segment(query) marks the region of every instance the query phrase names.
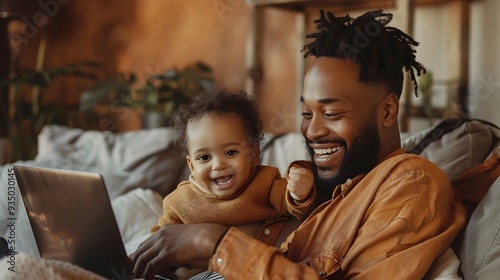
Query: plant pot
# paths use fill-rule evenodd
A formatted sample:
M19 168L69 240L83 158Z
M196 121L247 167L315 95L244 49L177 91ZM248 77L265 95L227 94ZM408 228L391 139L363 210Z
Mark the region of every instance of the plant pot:
M161 112L152 111L150 112L146 112L141 116L141 120L143 129L148 129L162 127L172 127L174 123L170 117L161 113Z

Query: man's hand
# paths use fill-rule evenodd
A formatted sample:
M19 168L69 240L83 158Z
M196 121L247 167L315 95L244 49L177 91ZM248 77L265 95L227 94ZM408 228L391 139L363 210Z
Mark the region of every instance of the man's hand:
M217 242L219 238L228 228L224 226L215 224L193 224L189 225L179 224L174 225L166 225L146 239L130 257L133 265L133 272L136 277L144 276L144 279L153 279L157 272L166 267L190 263L203 260L208 260L212 255Z
M313 186L314 180L314 175L311 170L294 165L289 168L288 181L287 188L290 194L295 201L298 202L302 201L308 198L309 195Z

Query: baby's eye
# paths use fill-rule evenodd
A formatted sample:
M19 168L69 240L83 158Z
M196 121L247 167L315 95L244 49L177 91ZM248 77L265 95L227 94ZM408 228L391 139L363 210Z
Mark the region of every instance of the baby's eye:
M197 160L206 161L210 159L211 158L207 155L200 155L196 158Z
M233 156L239 153L237 152L239 151L233 150L229 150L231 151L227 151L226 154L228 156Z

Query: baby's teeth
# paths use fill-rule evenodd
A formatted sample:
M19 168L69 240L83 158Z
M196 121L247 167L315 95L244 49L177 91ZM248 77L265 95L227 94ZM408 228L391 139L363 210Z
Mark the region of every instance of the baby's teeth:
M231 177L232 176L225 176L223 177L217 178L216 180L217 184L221 185L226 183L230 181Z

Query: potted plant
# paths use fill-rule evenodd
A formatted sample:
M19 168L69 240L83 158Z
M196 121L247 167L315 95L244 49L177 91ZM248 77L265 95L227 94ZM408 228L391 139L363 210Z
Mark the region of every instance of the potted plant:
M138 102L132 98L133 86L137 80L135 73L119 73L115 78L108 78L96 82L94 86L88 89L84 90L80 98L80 111L87 112L96 108L99 104L106 105L110 105L118 107L133 107L138 105Z
M142 98L142 106L144 110L144 114L142 119L144 128L149 128L161 126L170 125L178 111L180 106L189 102L194 95L198 93L201 89L208 89L214 86L214 79L212 74L212 70L208 65L198 62L181 69L174 68L165 72L152 75L147 79L144 86L139 88L137 92Z
M10 92L14 108L9 118L9 138L14 154L14 160L24 160L33 159L37 153L37 137L44 125L51 124L60 124L74 127L76 122L82 123L91 121L93 117L81 115L77 110L72 110L60 104L49 104L43 101L43 90L49 87L52 83L54 79L64 76L73 76L93 80L98 79L94 71L99 65L93 62L83 62L70 64L53 69L44 69L37 71L30 69L25 69L15 72L13 76L0 81L0 88L6 87L10 87ZM31 90L23 86L32 86ZM91 126L93 125L88 123L86 125Z
M137 81L135 74L120 74L117 78L103 81L99 83L91 89L84 91L81 97L80 105L81 111L86 111L96 107L99 104L110 104L117 107L138 108L143 108L142 123L143 128L150 128L170 125L178 110L181 105L186 103L200 90L204 88L208 89L213 86L214 80L211 67L201 62L196 62L181 69L173 68L165 72L154 74L147 78L143 85L135 87L134 86Z
M423 96L422 105L423 107L428 120L429 126L432 126L434 122L434 117L432 102L432 96L433 76L432 72L428 69L426 72L419 76L417 80L419 88L419 90L422 94Z

